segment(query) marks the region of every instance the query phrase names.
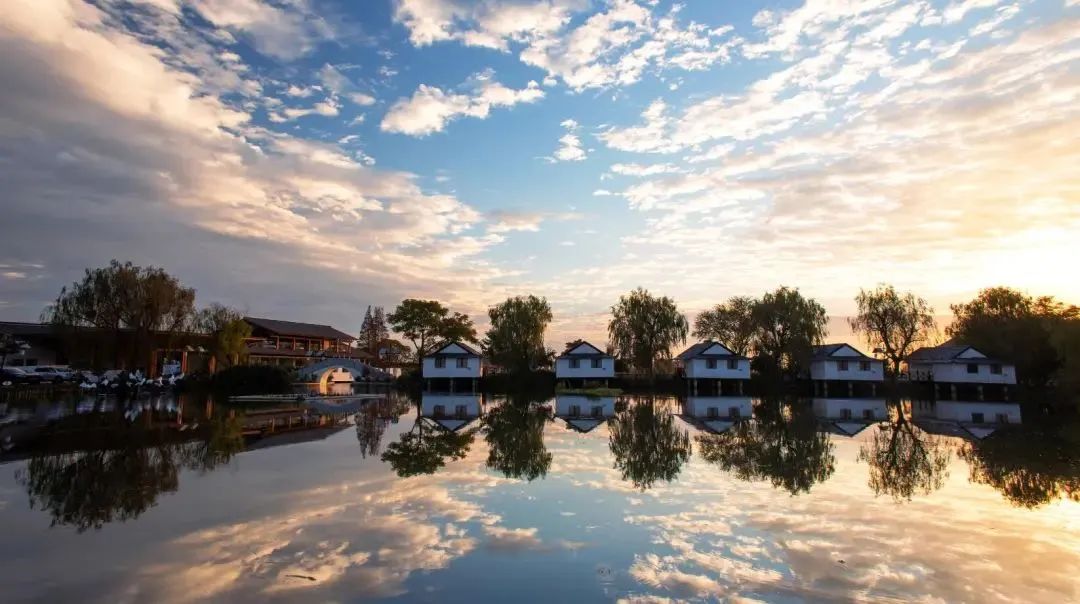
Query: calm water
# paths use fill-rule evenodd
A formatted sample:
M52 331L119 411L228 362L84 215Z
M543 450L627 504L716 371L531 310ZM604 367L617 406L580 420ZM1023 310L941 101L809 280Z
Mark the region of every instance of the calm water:
M109 602L318 600L323 601L625 601L710 600L788 602L821 601L1063 602L1080 600L1080 516L1075 459L1047 437L1014 428L983 439L999 421L1020 422L1019 406L984 404L911 404L902 417L882 401L822 399L784 404L732 397L672 399L566 397L515 403L469 396L425 396L419 405L395 395L389 401L367 405L345 425L282 434L244 444L239 419L221 410L159 397L140 409L95 406L91 401L6 409L21 427L49 422L64 429L29 453L12 452L0 468L0 577L4 601Z

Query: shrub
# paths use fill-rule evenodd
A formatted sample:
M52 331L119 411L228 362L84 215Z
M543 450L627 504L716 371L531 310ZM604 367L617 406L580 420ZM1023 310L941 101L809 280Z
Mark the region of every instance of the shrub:
M242 365L228 368L214 374L211 380L211 387L215 394L227 396L257 395L268 394L286 394L292 392L292 377L289 371L281 367L266 365Z

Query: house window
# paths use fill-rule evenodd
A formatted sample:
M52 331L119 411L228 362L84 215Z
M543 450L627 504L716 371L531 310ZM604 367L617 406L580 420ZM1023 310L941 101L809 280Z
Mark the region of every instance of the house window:
M457 361L457 368L462 369L467 369L468 367L468 359L466 358L458 358Z
M572 417L576 417L581 415L581 409L579 405L571 405L569 408L569 415Z
M967 373L970 374L978 374L979 372L979 368L978 364L972 363L971 364L967 364Z
M996 422L1000 424L1009 424L1009 418L1006 413L996 413Z
M729 407L729 417L736 419L741 417L741 413L739 407Z
M444 417L445 413L445 405L435 405L433 411L433 416L436 418L440 418Z
M603 407L599 405L595 405L597 406L593 406L591 410L593 418L601 418L603 415Z
M446 366L446 361L445 357L436 357L435 360L435 367L438 368L445 368Z
M592 368L597 369L598 369L602 368L602 360L598 358L592 360Z
M730 370L737 370L738 368L738 360L734 359L729 359L727 362L727 368Z
M569 364L570 368L573 369L577 369L580 367L580 363L579 359L570 359Z
M838 370L841 371L848 371L848 361L839 361L838 364Z
M874 413L873 409L864 409L863 412L863 418L866 420L873 420L874 418Z
M463 418L467 416L467 405L457 405L455 409L456 417Z
M990 366L990 370L991 374L999 375L1002 374L1002 366L999 364L991 364Z
M852 410L846 408L841 410L841 418L845 420L850 420L852 417Z
M985 422L985 418L983 413L975 412L971 414L973 424L974 423L980 423L980 424Z
M717 367L717 360L715 359L707 359L707 368L710 369L716 369Z
M861 361L860 364L860 371L864 372L868 372L871 371L871 363L868 361Z
M712 418L719 418L719 411L717 407L709 407L707 410L707 417Z

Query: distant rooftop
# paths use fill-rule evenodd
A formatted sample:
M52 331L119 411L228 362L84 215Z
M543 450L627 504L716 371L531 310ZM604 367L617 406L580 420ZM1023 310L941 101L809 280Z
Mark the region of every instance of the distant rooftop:
M846 343L833 343L813 346L813 360L837 359L869 359L872 358L863 353L853 346ZM856 354L848 354L835 356L833 354L846 346L854 350Z
M317 339L325 339L349 341L354 341L356 338L327 325L296 322L252 317L245 317L244 320L253 326L267 331L279 336L287 336Z

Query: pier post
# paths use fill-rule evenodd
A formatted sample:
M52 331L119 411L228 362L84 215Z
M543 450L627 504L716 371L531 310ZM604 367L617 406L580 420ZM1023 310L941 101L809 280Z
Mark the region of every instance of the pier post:
M854 396L854 386L853 382L849 381L847 383L848 396L849 398Z
M821 384L822 384L823 396L827 398L829 396L828 389L828 382L826 381L822 381Z
M478 380L474 377L472 380L472 393L476 393L478 385Z
M739 395L743 395L744 381L739 379L738 384L738 393Z
M876 397L877 395L877 384L872 382L871 387L871 397Z
M722 387L723 382L722 379L717 379L716 382L716 395L718 396L722 396L723 394L723 385Z
M984 386L980 384L980 385L977 386L978 400L981 401L985 400L984 393Z
M455 391L455 379L451 377L450 379L449 377L449 390L452 395Z
M954 400L953 401L957 400L957 388L956 384L950 384L950 400Z

